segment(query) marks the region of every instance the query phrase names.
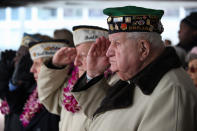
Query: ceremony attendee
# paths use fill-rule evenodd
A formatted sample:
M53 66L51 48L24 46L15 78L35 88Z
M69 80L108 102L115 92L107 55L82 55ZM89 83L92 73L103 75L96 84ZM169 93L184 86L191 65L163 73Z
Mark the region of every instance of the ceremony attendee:
M165 39L164 42L165 46L172 46L172 44L171 40L167 39Z
M73 35L72 32L65 28L61 29L56 29L53 34L53 38L55 39L62 40L68 40L70 44L71 47L74 47L73 39Z
M23 107L25 102L27 98L30 93L31 88L34 84L35 82L33 78L33 76L29 71L32 62L29 55L28 50L28 43L34 41L36 41L36 38L32 35L28 34L24 34L21 44L17 52L9 50L6 50L6 51L2 53L2 57L0 67L1 67L0 74L1 74L0 81L0 96L2 100L0 108L1 112L1 113L5 115L4 127L4 131L19 131L23 130L23 127L19 117L20 117L22 110L23 112ZM18 72L21 75L16 77L16 73L19 68L24 68ZM24 66L24 62L25 64L25 69Z
M193 131L197 130L197 117L196 113L197 109L197 94L196 89L192 81L189 77L185 70L181 67L181 63L173 47L165 47L160 36L163 30L160 20L164 12L163 10L159 10L132 6L126 6L124 7L117 7L104 9L103 13L109 16L107 20L109 27L109 39L111 42L109 48L107 47L105 42L101 41L94 45L92 45L88 53L87 62L87 71L77 82L73 88L72 92L86 115L92 118L86 129L88 131L172 131L187 131L185 130ZM110 86L106 83L101 72L105 70L99 65L106 64L105 57L109 58L110 65L110 69L117 74L122 81L118 81L115 85ZM92 94L88 91L98 88L103 89L108 88L107 93L102 102L94 100L95 97L103 98L101 93L98 90ZM98 107L96 111L92 109L93 105ZM102 52L107 48L106 56Z
M187 67L187 71L190 76L192 79L196 87L197 87L197 46L193 47L191 51L190 51L186 57L186 61L188 65Z
M38 90L39 98L42 104L44 104L47 109L51 112L55 114L60 115L60 124L59 122L60 131L85 131L86 125L89 120L83 113L80 106L70 92L75 83L78 79L86 70L86 59L90 46L95 43L97 38L103 36L103 40L108 37L108 31L103 28L95 26L80 25L73 27L73 35L75 48L65 47L62 48L54 55L52 60L47 62L41 67L41 71L38 77ZM104 64L100 66L105 66ZM108 43L109 45L109 40Z
M179 42L177 46L183 49L188 53L194 46L197 46L197 12L191 12L190 14L183 19L181 20L179 32L178 31L179 38Z
M175 46L175 49L181 61L184 68L186 68L186 66L187 66L185 61L187 53L195 46L197 46L197 12L191 12L193 13L189 13L191 14L185 17L185 18L181 20L179 32L178 30L179 40L179 42L177 46Z
M59 129L59 123L60 117L47 111L47 110L40 102L38 98L38 94L37 87L35 87L33 91L33 92L29 98L29 99L25 105L25 113L24 111L20 118L21 120L22 118L23 125L25 124L29 125L26 127L32 130L53 131L58 131ZM31 57L32 61L33 59L33 64L30 70L34 75L34 77L37 83L38 76L40 72L40 69L44 61L52 58L56 51L60 49L60 48L68 45L68 40L67 42L64 40L49 40L47 41L41 41L33 43L30 43L30 47L29 50Z

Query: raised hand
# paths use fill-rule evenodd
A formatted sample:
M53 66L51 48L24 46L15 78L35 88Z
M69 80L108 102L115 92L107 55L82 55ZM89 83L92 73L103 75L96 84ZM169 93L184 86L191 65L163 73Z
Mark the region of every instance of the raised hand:
M14 60L16 52L17 51L10 50L7 50L3 51L1 55L0 66L0 74L3 79L1 80L9 80L13 72L14 68Z
M7 68L11 66L13 66L14 59L16 55L16 51L12 50L6 50L2 52L1 57L1 63L2 61L5 65L6 63L6 66L9 66Z
M12 75L11 80L12 85L23 88L23 89L27 89L27 90L31 87L32 87L33 84L35 84L35 80L32 73L30 73L30 69L33 63L32 61L29 53L28 53L24 55L18 60L18 62L15 67L14 71Z
M14 61L15 53L17 52L10 50L5 50L7 51L3 51L1 55L0 66L0 97L3 98L5 97L3 96L5 96L8 89L9 79L10 81L14 68Z
M75 48L67 47L63 47L57 51L53 57L52 62L55 66L64 66L72 63L72 61L73 63L76 56L76 50Z
M93 78L103 73L106 69L107 68L109 67L109 63L108 59L106 55L107 50L110 44L110 41L104 37L99 37L101 38L97 38L96 42L92 44L92 45L88 53L87 60L87 72L88 76L92 77Z

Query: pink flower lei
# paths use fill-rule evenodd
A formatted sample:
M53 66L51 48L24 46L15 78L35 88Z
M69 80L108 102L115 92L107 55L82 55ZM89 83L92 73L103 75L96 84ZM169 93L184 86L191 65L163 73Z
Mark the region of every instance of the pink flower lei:
M73 67L75 68L73 69L71 78L69 78L68 82L69 83L64 85L63 93L64 99L63 98L63 103L62 103L64 107L66 110L71 112L74 113L80 110L80 107L78 103L74 97L70 92L77 81L79 76L78 73L79 72L77 67Z
M1 101L0 110L3 115L8 115L10 111L8 104L6 100L2 100L4 101Z
M63 105L66 110L71 112L74 113L80 110L80 107L78 103L74 97L70 92L73 88L73 87L77 81L79 77L78 71L79 72L77 67L74 67L74 70L72 70L72 75L70 79L69 78L67 86L66 84L64 85L63 94L64 98L63 101ZM110 69L107 69L104 73L105 78L109 77L112 73ZM72 64L71 66L73 66Z
M29 124L31 119L34 117L37 112L39 112L42 107L42 104L39 102L38 97L37 86L33 91L33 92L29 97L29 98L26 103L24 107L24 109L21 115L20 114L20 119L22 123L23 126L25 127Z

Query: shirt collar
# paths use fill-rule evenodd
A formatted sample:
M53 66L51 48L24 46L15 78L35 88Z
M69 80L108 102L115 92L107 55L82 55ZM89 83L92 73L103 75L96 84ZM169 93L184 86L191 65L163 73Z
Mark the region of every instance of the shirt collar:
M165 73L174 68L177 68L181 66L181 63L173 47L166 47L163 53L155 60L141 71L135 76L131 79L129 80L130 82L136 84L134 85L138 85L142 92L147 95L151 94L158 83Z

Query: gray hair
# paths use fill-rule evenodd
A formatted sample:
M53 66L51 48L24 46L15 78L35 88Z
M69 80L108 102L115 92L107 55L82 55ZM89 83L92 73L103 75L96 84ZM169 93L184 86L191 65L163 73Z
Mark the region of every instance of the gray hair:
M191 53L190 53L186 56L185 61L188 63L193 60L196 59L197 59L197 54Z
M132 33L127 33L127 38L129 38L139 40L143 40L141 39L149 41L151 43L151 47L153 48L156 47L154 48L159 47L162 45L163 45L162 39L161 35L155 32L130 32Z
M187 61L185 62L188 62L194 59L197 59L197 46L194 46L187 55L185 60Z

